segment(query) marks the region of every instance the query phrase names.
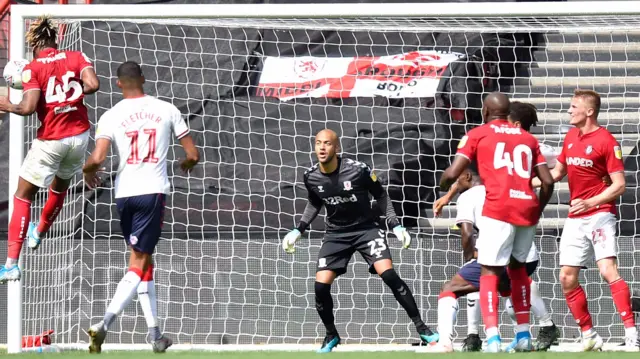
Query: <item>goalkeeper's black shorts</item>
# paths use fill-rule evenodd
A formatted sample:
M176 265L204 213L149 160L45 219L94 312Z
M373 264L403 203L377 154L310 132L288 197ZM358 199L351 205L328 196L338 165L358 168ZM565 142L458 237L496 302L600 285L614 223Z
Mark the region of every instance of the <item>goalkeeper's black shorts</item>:
M334 272L338 275L344 274L351 258L356 251L360 253L369 266L369 272L375 275L374 263L383 259L391 259L391 254L387 244L385 231L377 228L356 232L352 234L342 234L339 236L334 236L330 234L325 235L321 248L318 254L317 271L330 270Z

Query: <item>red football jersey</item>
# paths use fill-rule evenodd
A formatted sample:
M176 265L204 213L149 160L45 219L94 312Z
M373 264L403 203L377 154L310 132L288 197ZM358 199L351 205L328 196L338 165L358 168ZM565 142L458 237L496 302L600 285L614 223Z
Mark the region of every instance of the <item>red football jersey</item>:
M573 128L566 134L562 151L557 160L566 167L571 200L592 198L603 192L608 186L601 180L605 175L624 171L624 165L622 159L622 150L619 144L607 129L601 127L597 130L582 136L578 128ZM569 218L573 218L589 216L599 212L607 212L616 213L615 201L597 206L577 215L569 213Z
M39 57L26 66L22 76L24 92L35 90L40 90L40 98L37 108L37 112L41 125L37 132L37 138L43 140L54 140L69 137L83 133L90 128L87 111L83 101L84 97L83 88L80 81L82 70L93 66L90 61L83 53L76 51L59 51L55 49L49 48L40 52Z
M486 198L483 209L482 215L491 218L519 226L531 226L537 224L540 217L539 202L531 183L533 167L547 163L541 152L538 141L534 136L505 120L495 120L469 131L461 140L459 144L457 154L477 162L479 174L484 183L486 190Z

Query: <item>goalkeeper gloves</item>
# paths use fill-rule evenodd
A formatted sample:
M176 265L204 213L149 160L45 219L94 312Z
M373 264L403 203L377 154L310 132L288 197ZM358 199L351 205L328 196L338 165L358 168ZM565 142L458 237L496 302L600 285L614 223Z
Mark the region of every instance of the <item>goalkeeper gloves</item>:
M398 225L393 228L393 232L397 239L402 242L402 247L405 249L409 247L411 243L411 237L406 228L401 225Z
M301 234L299 230L298 229L294 229L288 233L284 238L282 244L284 251L288 253L294 253L295 251L294 244L301 238Z

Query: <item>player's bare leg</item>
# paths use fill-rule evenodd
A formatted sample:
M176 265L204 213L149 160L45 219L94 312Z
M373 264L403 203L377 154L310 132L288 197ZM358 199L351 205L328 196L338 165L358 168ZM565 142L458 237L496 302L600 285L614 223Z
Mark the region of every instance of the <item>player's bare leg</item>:
M45 236L63 207L66 195L72 179L62 179L56 175L49 189L48 197L40 217L40 221L38 225L34 223L29 223L28 234L28 245L30 249L35 250L38 248L41 243L41 239Z
M340 337L335 325L335 320L333 312L333 299L331 295L331 287L336 277L336 272L329 270L325 270L316 272L315 291L316 309L326 329L326 335L321 347L317 352L320 353L330 353L334 348L340 344Z
M597 264L601 275L610 286L611 293L613 301L622 319L625 329L625 345L627 349L635 351L639 350L638 345L638 336L634 314L632 310L631 299L631 293L625 280L619 274L616 257L598 259Z
M399 304L404 308L407 314L413 322L422 341L426 343L434 343L438 341L439 337L438 333L433 333L427 325L423 321L411 290L399 276L393 267L391 259L382 259L375 262L373 266L375 270L386 284L391 290Z
M90 353L100 353L102 345L105 339L109 327L115 319L132 300L136 293L147 265L151 260L151 255L146 253L138 252L132 249L130 258L128 271L119 283L112 300L108 307L103 320L92 326L88 331L90 338L90 344L89 349Z
M480 286L480 304L483 320L485 324L485 330L487 338L487 343L486 352L500 352L501 348L501 340L498 328L498 302L499 298L498 287L500 276L504 270L504 267L494 266L488 266L482 265L481 269Z
M582 335L583 351L601 351L603 344L603 340L593 328L592 319L588 310L587 298L583 288L579 285L578 278L581 267L575 266L569 266L563 265L560 271L560 280L568 307L577 323L580 327Z
M0 270L0 283L5 283L9 281L19 280L21 275L18 263L23 244L27 234L28 224L30 220L31 203L40 188L20 177L18 181L18 186L13 199L13 210L9 224L8 237L8 246L7 259L5 265Z
M439 341L437 345L428 347L428 352L453 352L453 329L458 309L458 298L478 291L478 289L465 280L460 274L455 274L452 279L444 284L439 295L438 306L438 327ZM481 351L482 341L477 333L473 336L468 336L465 340L463 351Z

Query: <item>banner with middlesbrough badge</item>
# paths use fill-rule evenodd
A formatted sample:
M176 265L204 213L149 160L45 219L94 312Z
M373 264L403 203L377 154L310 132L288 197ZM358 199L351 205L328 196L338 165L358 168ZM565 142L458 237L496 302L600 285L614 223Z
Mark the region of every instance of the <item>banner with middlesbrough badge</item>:
M266 57L257 90L257 96L275 97L285 101L296 98L315 98L320 97L337 98L381 96L391 98L423 98L435 96L440 78L450 63L464 57L464 54L432 51L415 51L396 55L369 57L350 57L346 58L336 57Z

